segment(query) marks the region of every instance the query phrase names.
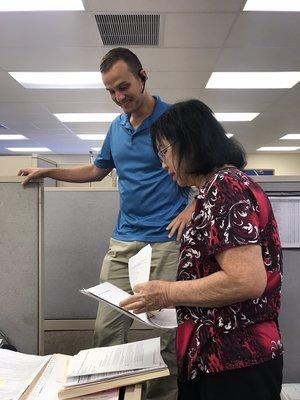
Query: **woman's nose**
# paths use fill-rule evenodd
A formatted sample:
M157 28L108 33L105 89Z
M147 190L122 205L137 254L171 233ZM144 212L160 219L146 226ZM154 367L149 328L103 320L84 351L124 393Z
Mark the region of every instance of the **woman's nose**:
M166 170L168 169L165 159L164 161L163 159L162 164L162 168Z

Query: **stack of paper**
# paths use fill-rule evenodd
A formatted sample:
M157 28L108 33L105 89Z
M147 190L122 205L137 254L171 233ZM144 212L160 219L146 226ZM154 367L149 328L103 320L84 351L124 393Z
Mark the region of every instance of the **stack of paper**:
M0 400L57 400L61 399L92 400L117 400L119 396L118 388L169 375L169 371L160 354L160 338L146 340L115 346L85 350L72 357L67 355L57 354L43 357L19 353L8 350L0 349ZM140 392L140 386L125 392L125 399L129 400L138 399Z
M95 392L133 384L147 380L169 375L169 371L160 354L160 337L146 340L114 346L84 350L80 352L70 360L68 367L67 376L64 387L59 393L59 398L66 399Z

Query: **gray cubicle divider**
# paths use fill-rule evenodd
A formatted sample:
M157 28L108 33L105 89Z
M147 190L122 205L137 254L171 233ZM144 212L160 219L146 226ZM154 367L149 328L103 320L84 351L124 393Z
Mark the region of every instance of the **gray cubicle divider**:
M279 321L280 329L282 334L284 347L285 351L284 356L284 383L300 382L300 347L299 343L300 331L300 298L299 294L300 280L300 248L283 248L283 273L282 300L281 311ZM300 181L299 177L288 177L284 178L276 177L262 179L262 177L255 179L270 197L275 195L280 196L294 196L297 191L300 195Z
M119 206L119 195L116 189L86 188L45 188L44 198L45 216L45 320L66 320L95 319L98 305L95 300L81 294L78 289L90 287L99 283L100 267L104 256L108 249L109 241L116 219Z
M20 182L25 178L17 177L0 177L0 269L1 273L0 280L0 328L7 336L10 342L21 352L37 354L42 351L42 334L41 323L42 319L41 294L41 281L42 241L41 233L42 223L41 189L39 183L31 183L24 189Z

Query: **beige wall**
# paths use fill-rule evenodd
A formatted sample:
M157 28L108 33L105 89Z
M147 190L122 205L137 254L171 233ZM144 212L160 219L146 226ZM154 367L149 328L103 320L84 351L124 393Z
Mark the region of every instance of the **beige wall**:
M275 175L300 175L300 154L280 154L248 154L247 157L248 165L247 163L247 168L252 169L275 169Z
M0 176L16 176L21 168L33 167L37 167L37 158L30 156L0 156ZM62 156L58 155L56 156L47 157L47 160L51 161L57 164L58 167L65 168L70 168L85 165L90 163L90 160L88 156L74 155L70 155ZM80 184L64 182L57 181L57 186L60 187L78 187L98 187L107 188L116 187L116 179L115 174L111 174L99 182L85 183L78 183Z
M0 156L0 175L3 176L16 176L20 168L32 167L34 166L32 162L33 161L31 156Z
M246 168L253 169L275 169L275 175L300 175L300 154L284 154L248 154L247 157L248 163ZM3 176L16 175L19 169L25 167L31 167L36 166L35 161L31 156L0 156L0 175ZM89 156L83 155L47 155L47 159L51 160L57 163L59 167L65 167L63 168L73 167L79 165L89 164L90 162ZM115 186L112 177L107 177L101 182L96 182L92 183L92 186L108 187ZM58 186L71 186L68 183L58 182ZM78 184L81 185L85 185L89 186L89 184Z

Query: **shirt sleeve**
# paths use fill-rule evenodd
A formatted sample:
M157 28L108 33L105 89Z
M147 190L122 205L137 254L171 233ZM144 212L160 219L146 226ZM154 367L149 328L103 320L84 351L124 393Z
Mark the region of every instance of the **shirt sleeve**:
M207 218L206 231L208 242L209 254L214 254L234 247L251 244L260 244L260 234L259 207L254 195L249 187L245 187L243 183L229 177L225 177L222 179L217 179L210 188L205 199L204 210L206 210Z
M111 148L111 127L110 127L108 132L104 141L101 149L97 155L96 159L95 159L94 163L97 167L106 169L111 168L115 168L115 166L112 155Z

